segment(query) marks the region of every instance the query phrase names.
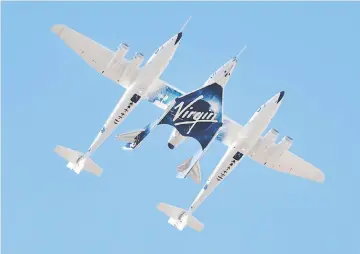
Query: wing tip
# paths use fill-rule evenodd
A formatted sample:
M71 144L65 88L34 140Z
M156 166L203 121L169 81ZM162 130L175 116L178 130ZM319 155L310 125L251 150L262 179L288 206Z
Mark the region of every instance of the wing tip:
M321 175L318 181L318 182L323 184L325 181L325 174L321 172Z
M58 35L59 36L60 36L62 32L63 32L66 27L65 25L61 24L56 24L51 27L51 31Z

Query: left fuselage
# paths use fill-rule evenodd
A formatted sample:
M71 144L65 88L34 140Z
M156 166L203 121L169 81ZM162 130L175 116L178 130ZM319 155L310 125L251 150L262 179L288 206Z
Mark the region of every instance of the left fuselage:
M112 133L119 124L124 121L129 114L147 94L152 85L154 84L164 71L170 62L178 47L182 34L181 32L171 38L155 51L144 67L139 72L135 79L130 86L121 97L113 111L110 115L102 128L88 150L86 156L90 156Z

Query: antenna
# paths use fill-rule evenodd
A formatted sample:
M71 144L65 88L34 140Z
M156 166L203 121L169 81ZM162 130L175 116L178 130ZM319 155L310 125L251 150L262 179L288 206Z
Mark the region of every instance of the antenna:
M247 47L247 46L246 44L243 48L238 54L235 58L236 59L240 56Z
M181 33L183 31L190 20L191 19L191 15L187 20L183 26L180 31Z

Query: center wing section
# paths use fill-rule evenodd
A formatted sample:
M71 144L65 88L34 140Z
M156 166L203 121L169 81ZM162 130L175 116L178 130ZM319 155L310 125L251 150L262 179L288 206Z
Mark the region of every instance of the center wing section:
M168 102L170 103L162 116L152 123L148 124L143 130L118 135L117 138L122 141L132 141L126 145L125 148L130 149L135 149L150 133L157 125L164 124L170 125L178 130L180 134L186 137L191 137L197 140L200 144L203 152L212 140L214 141L223 123L222 120L222 109L223 87L216 83L212 84L176 98ZM161 99L160 105L165 104L164 99ZM135 137L132 133L138 134Z
M165 111L172 101L186 93L172 86L164 81L159 79L155 89L149 94L148 101L152 103ZM225 115L223 117L223 124L219 131L215 139L221 142L228 147L231 146L236 139L238 134L241 130L244 127Z
M175 99L175 103L170 110L162 119L158 124L166 124L175 127L181 135L194 138L200 143L203 149L208 146L209 142L215 137L223 123L222 122L222 111L223 87L216 83L206 86Z

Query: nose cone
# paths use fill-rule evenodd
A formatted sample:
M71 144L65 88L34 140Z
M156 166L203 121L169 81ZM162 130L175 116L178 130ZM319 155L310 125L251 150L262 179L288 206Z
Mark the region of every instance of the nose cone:
M276 103L279 104L283 98L285 93L284 91L281 91L279 94L278 98Z
M168 147L172 150L174 149L174 145L170 143L168 143Z
M223 69L221 70L225 73L225 77L226 77L231 74L235 67L237 63L237 59L235 58L232 59L228 61L228 62L224 64L222 68L220 68L220 70Z
M177 35L177 37L175 41L174 45L178 45L176 44L181 40L182 36L182 32L179 32Z

